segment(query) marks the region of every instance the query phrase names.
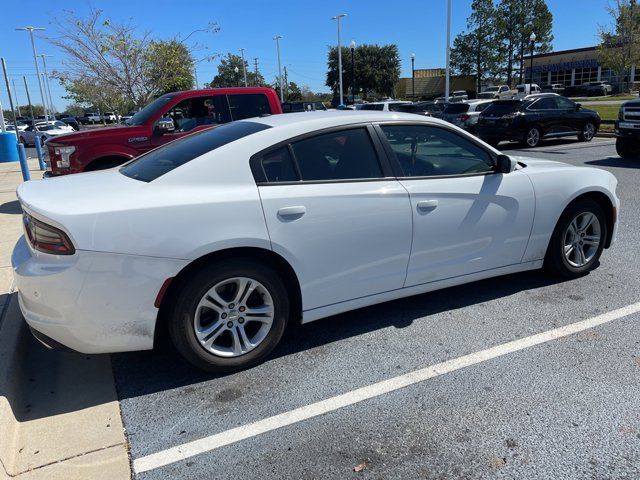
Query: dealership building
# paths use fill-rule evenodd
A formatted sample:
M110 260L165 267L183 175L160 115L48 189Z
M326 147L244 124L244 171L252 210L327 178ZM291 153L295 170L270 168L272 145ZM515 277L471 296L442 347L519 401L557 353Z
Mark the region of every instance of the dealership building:
M588 47L533 55L533 83L542 84L562 84L566 86L581 85L586 82L597 81L606 81L615 86L619 84L619 73L604 67L600 64L596 47ZM531 56L526 56L525 61L525 77L527 81L531 78ZM640 82L640 72L636 73L636 69L632 66L631 71L632 81ZM628 81L629 74L625 74L624 82Z

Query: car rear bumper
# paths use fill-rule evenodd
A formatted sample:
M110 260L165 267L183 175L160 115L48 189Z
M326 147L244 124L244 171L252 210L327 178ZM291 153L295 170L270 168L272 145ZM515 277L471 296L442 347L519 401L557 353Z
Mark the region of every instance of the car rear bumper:
M175 275L188 262L180 260L144 257L78 250L72 256L56 256L33 251L23 236L17 243L12 254L12 264L20 308L29 327L37 332L36 337L49 348L63 346L79 352L90 354L152 349L156 320L158 310L153 304L165 280Z

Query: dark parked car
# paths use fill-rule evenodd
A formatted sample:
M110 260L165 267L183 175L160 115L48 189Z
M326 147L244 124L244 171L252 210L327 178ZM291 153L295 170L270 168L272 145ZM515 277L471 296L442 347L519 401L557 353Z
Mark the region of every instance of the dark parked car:
M561 95L563 95L565 91L565 86L562 84L544 84L546 85L542 85L541 89L543 93L555 93Z
M577 136L580 141L590 141L595 135L600 125L600 118L597 112L582 108L580 104L561 96L553 94L541 94L522 100L499 100L495 102L481 113L478 123L478 136L488 143L495 146L501 141L505 140L522 142L526 147L536 147L542 139L570 136Z
M61 117L60 120L61 121L72 127L75 131L79 131L80 127L78 122L75 117Z
M289 113L311 111L323 110L327 110L325 106L322 101L310 102L304 102L300 101L298 102L286 102L282 103L282 107L283 113Z
M398 111L407 113L411 113L428 116L439 116L446 107L448 103L438 103L431 101L424 101L407 104L402 104L398 106Z
M604 96L609 95L613 93L613 89L612 85L604 81L595 81L589 82L583 84L582 86L587 96Z

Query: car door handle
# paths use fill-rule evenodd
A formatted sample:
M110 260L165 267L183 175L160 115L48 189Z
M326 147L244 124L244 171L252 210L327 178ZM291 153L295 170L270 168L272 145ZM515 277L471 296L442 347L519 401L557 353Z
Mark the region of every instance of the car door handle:
M294 219L302 217L306 212L306 206L291 206L287 207L280 208L277 212L278 216L283 218L290 219Z
M417 202L417 206L418 210L424 211L431 210L435 209L438 205L438 200L434 199L430 199L428 200L424 200Z

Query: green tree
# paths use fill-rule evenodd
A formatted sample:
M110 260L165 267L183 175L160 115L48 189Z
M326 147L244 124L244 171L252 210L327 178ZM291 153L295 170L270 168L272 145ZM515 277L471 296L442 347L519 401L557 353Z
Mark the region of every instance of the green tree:
M128 103L140 108L156 97L174 87L189 88L193 83L191 69L193 62L186 40L194 33L203 31L214 33L218 31L216 24L210 24L207 28L194 31L183 39L178 37L168 40L151 40L148 32L141 33L132 23L116 23L104 17L102 10L92 9L85 19L68 12L60 19L53 20L61 34L48 40L65 53L64 69L53 72L53 76L63 83L72 99L83 104L105 102L123 104ZM82 97L82 92L87 93L88 97Z
M171 92L192 89L194 85L194 77L193 73L194 63L193 57L188 47L182 42L175 39L167 40L151 41L148 48L147 57L149 68L148 76L150 80L156 87L156 95L160 95Z
M454 71L461 75L474 75L476 79L476 91L480 92L483 81L488 77L495 77L497 72L498 52L496 48L496 11L492 0L473 0L471 7L473 11L467 20L467 31L456 36L451 53L451 65Z
M629 80L633 82L630 75L631 65L640 64L640 9L635 0L616 0L615 4L607 9L614 22L613 27L602 27L599 32L600 42L598 49L600 61L604 67L609 68L618 73L618 86L620 91L624 90L624 76L629 71Z
M244 86L243 67L243 62L242 57L228 52L227 55L221 59L217 69L217 74L209 84L211 88L227 87L239 85ZM257 74L249 69L248 63L245 59L244 64L247 74L247 84L250 86L267 86L263 76L258 72Z
M15 106L16 116L18 116L18 108L21 114L26 117L30 115L29 105L22 105L18 106ZM36 104L38 105L32 105L33 111L35 116L44 115L44 109L42 105ZM12 113L10 109L6 109L2 111L2 112L6 120L10 120L12 123L13 119Z
M374 94L386 96L392 96L400 75L400 60L397 45L391 44L382 46L369 44L358 45L354 52L355 74L355 92L361 92L365 99ZM329 47L328 56L328 67L326 84L336 95L339 90L338 62L337 47ZM351 52L349 48L343 46L342 51L343 83L343 95L347 95L352 87Z
M500 56L497 69L506 77L507 84L513 86L515 76L518 75L518 83L522 83L524 68L524 56L531 53L530 39L531 33L536 33L536 41L534 45L534 53L543 53L551 51L553 38L552 29L553 17L544 0L502 0L496 9L496 20L495 24L496 32L496 48Z

